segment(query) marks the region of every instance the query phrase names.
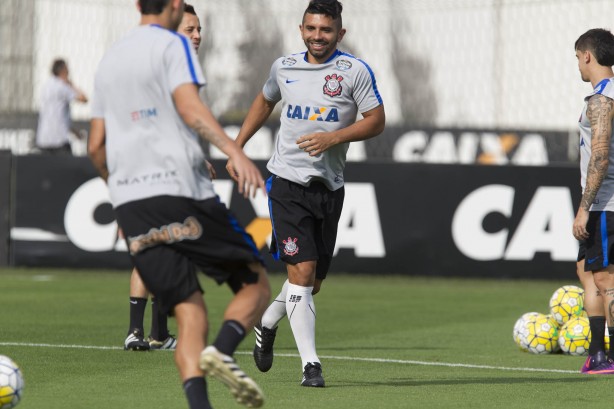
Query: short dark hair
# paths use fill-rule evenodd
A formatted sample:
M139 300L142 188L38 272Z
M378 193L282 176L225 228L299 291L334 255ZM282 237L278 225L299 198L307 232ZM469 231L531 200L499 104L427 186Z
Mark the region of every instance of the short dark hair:
M62 70L63 70L67 68L67 64L65 60L63 59L58 58L53 61L51 71L54 76L58 76Z
M138 2L142 15L157 15L161 14L163 10L168 4L170 0L138 0Z
M193 6L187 3L184 3L184 12L187 13L194 15L196 15L196 12Z
M327 16L338 22L339 28L343 27L342 26L342 18L341 14L343 9L343 5L337 0L311 0L307 8L304 13L303 18L303 22L306 14L322 14Z
M609 30L598 28L589 30L580 36L575 43L575 50L580 51L590 51L595 57L600 65L605 66L614 66L614 35Z

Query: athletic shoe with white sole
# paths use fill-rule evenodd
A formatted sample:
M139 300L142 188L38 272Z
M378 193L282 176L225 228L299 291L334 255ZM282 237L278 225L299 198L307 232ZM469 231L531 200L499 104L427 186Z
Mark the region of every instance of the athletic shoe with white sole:
M304 368L303 377L301 384L301 386L314 387L325 387L325 382L322 376L322 370L321 365L318 361L313 363L309 362Z
M242 371L236 363L233 358L218 351L215 347L211 345L205 348L202 352L200 358L200 368L204 371L205 375L210 375L216 378L226 385L239 403L243 404L249 408L258 408L262 406L264 402L264 396L257 384Z
M148 337L147 341L149 344L151 349L158 350L176 350L177 341L174 336L169 334L169 335L165 340L161 341L155 339L150 336Z
M124 350L141 351L146 351L150 350L150 345L144 338L143 334L141 330L135 327L128 335L124 343Z
M277 328L271 329L262 326L259 322L254 328L256 337L256 341L253 352L253 356L257 367L261 372L267 372L272 366L274 356L273 353L273 345L275 340Z

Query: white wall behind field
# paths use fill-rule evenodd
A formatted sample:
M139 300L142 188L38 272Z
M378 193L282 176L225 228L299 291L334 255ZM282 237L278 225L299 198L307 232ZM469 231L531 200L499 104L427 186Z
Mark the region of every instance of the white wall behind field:
M348 32L340 48L352 52L369 63L376 75L390 123L400 123L412 113L434 102L433 107L420 114L423 123L439 127L554 129L573 129L582 107L582 99L591 89L579 79L573 45L578 36L591 27L613 27L614 2L603 0L345 0L343 18ZM200 55L209 83L207 93L215 113L219 115L237 109L237 104L251 101L268 74L268 70L277 53L301 52L304 48L298 29L307 0L192 0L202 22L206 23L204 45ZM34 95L38 96L53 59L61 55L68 60L74 82L91 96L95 69L105 50L116 40L138 23L139 17L134 0L36 0L35 12ZM414 65L400 66L396 54L404 54L406 61L418 61L427 72L413 74ZM89 106L74 105L73 116L83 120L89 118ZM253 64L260 56L265 56L266 63ZM417 82L412 88L402 81Z

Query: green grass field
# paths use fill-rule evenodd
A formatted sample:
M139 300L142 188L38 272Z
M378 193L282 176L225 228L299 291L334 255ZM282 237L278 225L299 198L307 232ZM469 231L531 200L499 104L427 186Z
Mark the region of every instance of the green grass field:
M538 356L522 352L512 342L512 327L518 316L529 311L547 312L549 297L559 286L573 282L439 279L380 276L358 276L330 274L317 298L317 343L327 387L320 390L300 387L301 365L287 321L281 323L275 348L277 354L272 371L262 374L256 369L250 354L254 339L251 333L235 356L242 368L260 384L266 395L265 407L270 409L305 408L527 408L564 407L609 408L610 377L584 376L577 373L585 358L558 354ZM13 358L21 367L27 384L19 409L187 408L171 352L159 351L143 353L122 351L121 347L127 330L129 272L0 269L0 353ZM210 333L215 336L230 291L202 277L212 324ZM223 385L213 378L208 381L212 404L216 408L240 408ZM274 293L279 290L284 277L275 274L271 279ZM145 327L149 330L149 306Z

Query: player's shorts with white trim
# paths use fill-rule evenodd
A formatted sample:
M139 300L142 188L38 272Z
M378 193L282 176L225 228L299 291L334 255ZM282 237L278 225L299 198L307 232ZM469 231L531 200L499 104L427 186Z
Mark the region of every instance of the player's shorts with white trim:
M330 267L335 246L338 226L344 199L344 187L333 191L329 190L322 182L312 182L308 187L290 181L273 174L266 182L273 233L270 251L274 258L289 264L296 264L302 262L316 260L316 278L321 279L325 278Z
M133 262L148 290L155 295L162 311L170 314L175 305L185 300L197 290L203 292L196 274L197 268L220 283L226 282L236 293L244 283L257 283L258 275L247 266L255 262L265 265L252 238L238 223L232 214L217 197L205 200L195 200L183 197L159 196L123 204L115 209L119 224L123 231Z
M614 263L614 250L613 246L614 242L614 212L608 211L590 211L586 227L589 237L585 240L580 242L578 258L577 261L585 260L584 271L594 271L604 269L609 265Z

